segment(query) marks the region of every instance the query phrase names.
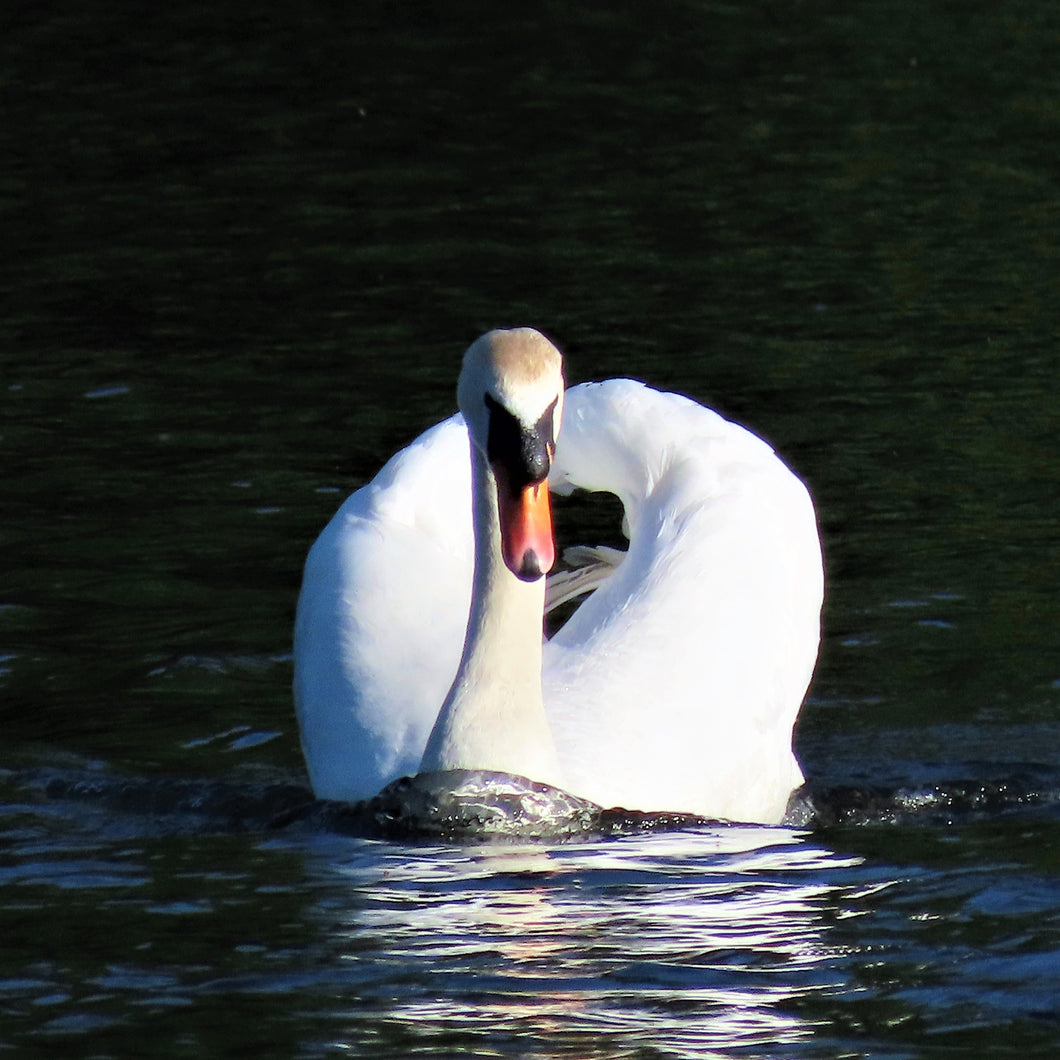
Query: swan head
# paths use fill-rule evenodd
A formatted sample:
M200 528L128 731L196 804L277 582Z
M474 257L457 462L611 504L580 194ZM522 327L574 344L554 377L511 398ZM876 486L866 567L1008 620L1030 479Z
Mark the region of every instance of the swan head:
M522 581L536 581L551 569L555 559L547 479L551 466L561 418L564 388L561 354L549 340L532 328L491 331L477 339L466 351L457 387L458 402L474 446L489 469L496 495L501 554L508 570Z

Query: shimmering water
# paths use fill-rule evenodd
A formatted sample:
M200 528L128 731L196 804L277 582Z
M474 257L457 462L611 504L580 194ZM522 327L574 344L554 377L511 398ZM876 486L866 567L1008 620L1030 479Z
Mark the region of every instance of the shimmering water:
M28 7L5 15L0 41L0 290L0 697L0 1045L16 1055L534 1056L1054 1056L1060 1048L1060 522L1057 484L1060 11L1051 3L706 4L673 1L506 10L490 5L273 5L251 16L215 5ZM539 325L567 351L571 381L625 373L696 396L766 436L813 487L824 531L829 583L822 661L798 730L797 749L830 810L807 830L720 828L547 847L406 846L357 838L283 811L306 797L290 697L290 632L303 555L342 497L419 430L452 411L455 367L466 343L488 326ZM560 512L567 542L615 533L582 503Z

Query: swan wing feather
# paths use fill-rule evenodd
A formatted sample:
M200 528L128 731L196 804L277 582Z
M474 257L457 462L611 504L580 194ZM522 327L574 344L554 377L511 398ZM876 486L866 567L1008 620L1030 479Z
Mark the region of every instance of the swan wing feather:
M803 779L791 750L791 730L816 661L822 588L821 553L812 503L804 486L762 440L688 399L659 392L628 379L571 388L552 475L561 489L609 490L622 500L631 535L628 556L545 647L544 693L569 790L601 804L684 810L741 820L780 820L790 791Z
M351 801L375 795L390 779L416 772L426 741L458 666L467 621L473 566L468 435L459 414L425 432L386 464L373 481L349 497L315 542L307 558L295 625L295 700L305 757L317 797Z

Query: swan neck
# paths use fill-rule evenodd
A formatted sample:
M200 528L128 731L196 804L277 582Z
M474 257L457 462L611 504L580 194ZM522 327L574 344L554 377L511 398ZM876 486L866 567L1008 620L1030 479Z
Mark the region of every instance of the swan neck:
M474 518L475 550L474 579L468 628L464 654L491 663L510 675L522 675L527 688L536 691L536 699L541 700L540 683L544 597L544 578L527 583L514 576L505 564L501 550L496 482L484 458L475 449Z
M497 770L560 786L556 755L542 699L541 676L545 578L522 582L505 565L501 550L496 481L484 455L472 443L473 515L475 550L474 577L468 624L460 665L427 744L420 771L461 768Z

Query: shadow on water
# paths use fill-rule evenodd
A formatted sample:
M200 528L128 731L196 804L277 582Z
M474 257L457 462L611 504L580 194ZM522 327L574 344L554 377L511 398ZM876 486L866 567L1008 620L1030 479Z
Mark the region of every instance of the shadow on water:
M145 830L154 834L220 831L249 832L292 830L406 841L439 841L476 844L491 841L561 843L630 835L730 827L729 823L678 812L604 808L547 785L504 773L464 770L405 777L390 784L374 798L351 805L315 799L309 789L297 783L123 777L107 772L43 769L7 774L11 803L63 804L74 818L102 814L112 820L143 821ZM843 826L923 825L932 827L959 825L1035 811L1055 812L1060 802L1060 776L1055 768L1027 766L1003 779L985 774L902 787L806 784L793 795L782 826L813 832Z

